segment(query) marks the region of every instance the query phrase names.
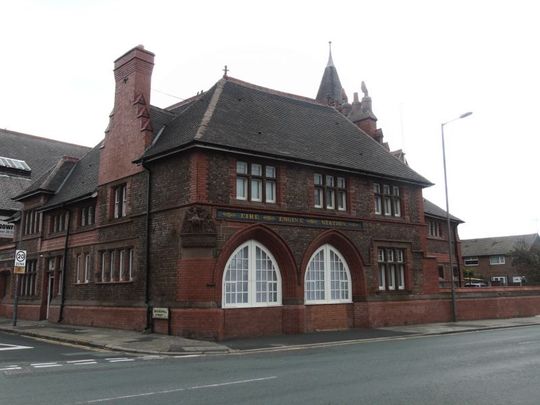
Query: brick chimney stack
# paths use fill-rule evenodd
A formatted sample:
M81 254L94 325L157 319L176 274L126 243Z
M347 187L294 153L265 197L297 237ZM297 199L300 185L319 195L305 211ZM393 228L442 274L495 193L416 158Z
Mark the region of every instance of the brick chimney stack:
M150 103L151 77L154 64L154 54L144 49L143 45L139 45L117 59L114 63L115 91L114 107L110 117L110 121L105 133L105 139L101 150L99 174L99 185L105 184L140 172L142 168L132 163L135 159L139 158L151 143L153 134L149 113Z
M362 89L364 96L360 102L359 100L358 93L354 92L354 100L351 106L351 110L348 116L349 119L365 132L378 142L382 144L383 142L382 130L377 129L377 118L372 110L372 101L370 96L369 96L367 88L364 82L362 82Z

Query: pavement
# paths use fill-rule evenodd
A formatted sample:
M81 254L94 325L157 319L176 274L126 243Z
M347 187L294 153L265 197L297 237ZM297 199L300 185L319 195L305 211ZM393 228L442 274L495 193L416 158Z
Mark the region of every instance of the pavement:
M303 348L323 347L362 341L401 339L407 337L436 335L528 326L540 325L540 316L531 317L466 321L385 327L375 329L359 328L335 331L329 331L292 335L285 335L229 340L217 342L189 339L180 337L123 330L80 326L64 325L42 321L17 320L17 327L12 326L12 320L0 317L0 331L76 345L132 353L168 355L219 354L276 350L297 350Z

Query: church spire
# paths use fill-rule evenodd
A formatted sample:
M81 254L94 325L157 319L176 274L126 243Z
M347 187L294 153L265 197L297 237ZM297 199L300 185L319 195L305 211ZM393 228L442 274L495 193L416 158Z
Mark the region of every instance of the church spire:
M332 57L332 51L331 47L332 41L329 41L329 57L327 65L327 67L334 67L334 63Z

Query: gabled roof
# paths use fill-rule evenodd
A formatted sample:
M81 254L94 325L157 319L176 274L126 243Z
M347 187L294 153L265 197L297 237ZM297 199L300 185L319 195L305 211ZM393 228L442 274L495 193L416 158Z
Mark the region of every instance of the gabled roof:
M22 208L22 204L11 199L19 194L50 170L58 161L63 156L69 156L80 157L88 152L89 148L82 146L58 141L2 129L0 129L0 156L26 161L31 170L30 179L10 175L4 176L0 176L0 210L16 210Z
M430 201L424 198L424 212L426 216L437 217L435 218L442 219L446 219L447 218L445 209L441 208ZM452 222L453 221L460 223L463 223L464 221L450 214L450 218Z
M101 142L84 156L79 161L65 179L61 187L42 209L45 210L61 205L61 204L89 197L97 191L100 149Z
M40 193L52 194L56 193L77 162L78 158L64 157L58 161L56 165L46 172L29 187L20 194L13 197L16 200L20 201L33 195Z
M539 234L533 234L520 235L484 238L461 240L462 254L464 256L478 256L501 255L506 255L514 249L518 243L525 243L525 247L531 248L535 243L539 243Z
M304 163L364 173L370 175L415 183L423 186L432 185L429 181L401 162L334 108L319 104L315 100L271 90L228 77L222 79L207 92L195 98L162 128L152 123L159 136L145 154L144 159L154 159L174 152L191 145L222 148L227 150L261 155Z

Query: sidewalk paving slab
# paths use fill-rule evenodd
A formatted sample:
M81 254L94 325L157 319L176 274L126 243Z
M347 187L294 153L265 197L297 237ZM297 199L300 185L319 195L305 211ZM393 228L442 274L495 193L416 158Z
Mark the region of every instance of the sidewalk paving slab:
M193 354L226 353L230 351L228 347L214 342L188 339L177 336L171 336L152 333L148 334L134 331L92 327L54 324L47 321L34 321L18 320L16 328L12 326L12 321L5 318L0 318L0 331L6 332L84 346L118 351L145 354L167 354L172 355Z
M45 321L34 321L18 320L17 326L13 328L11 319L0 318L0 331L84 346L109 350L145 354L174 355L219 354L290 349L308 347L319 347L350 342L397 339L406 337L434 335L535 325L540 325L540 315L535 317L460 321L453 323L440 323L394 326L374 329L361 328L290 335L282 335L240 339L232 339L217 343L218 342L189 339L183 337L114 329L56 324Z

